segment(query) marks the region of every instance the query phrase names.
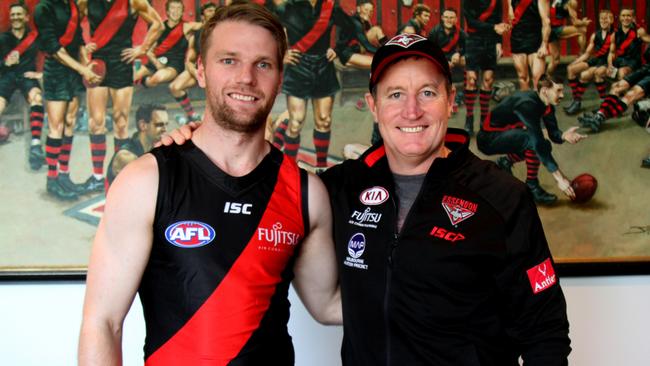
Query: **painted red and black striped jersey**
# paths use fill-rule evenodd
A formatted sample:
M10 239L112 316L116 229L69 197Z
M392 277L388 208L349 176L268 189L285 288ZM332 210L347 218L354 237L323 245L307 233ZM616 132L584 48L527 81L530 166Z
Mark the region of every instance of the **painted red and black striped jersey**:
M290 305L287 298L289 284L293 277L292 267L299 245L309 226L307 204L307 174L274 147L253 171L243 177L231 177L215 166L199 148L189 142L184 145L158 148L151 151L157 160L160 177L153 231L154 235L152 251L139 288L146 326L145 359L148 366L171 365L258 365L270 362L279 365L293 365L294 356L292 342L287 330Z

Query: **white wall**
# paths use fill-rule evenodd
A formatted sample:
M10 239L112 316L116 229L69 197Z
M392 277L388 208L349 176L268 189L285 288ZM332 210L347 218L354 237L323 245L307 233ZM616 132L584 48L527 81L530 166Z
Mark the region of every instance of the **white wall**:
M615 365L638 366L650 366L650 346L647 333L650 326L650 276L628 276L622 277L564 278L562 283L568 301L573 347L570 365L608 366ZM0 364L13 366L50 365L72 365L76 363L76 347L81 315L84 287L83 283L0 283ZM327 366L339 365L339 348L341 333L340 327L323 327L312 321L292 293L293 310L290 329L294 339L297 360L296 365ZM144 328L140 304L136 302L126 320L124 342L124 365L141 365Z

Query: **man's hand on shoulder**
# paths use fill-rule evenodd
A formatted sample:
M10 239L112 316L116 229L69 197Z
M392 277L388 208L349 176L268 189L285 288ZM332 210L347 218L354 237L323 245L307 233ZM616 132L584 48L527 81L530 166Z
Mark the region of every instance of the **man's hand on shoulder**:
M173 144L182 145L187 141L191 139L194 131L200 126L201 122L190 122L168 133L165 133L161 138L160 142L158 142L154 145L155 147L164 146L169 146Z

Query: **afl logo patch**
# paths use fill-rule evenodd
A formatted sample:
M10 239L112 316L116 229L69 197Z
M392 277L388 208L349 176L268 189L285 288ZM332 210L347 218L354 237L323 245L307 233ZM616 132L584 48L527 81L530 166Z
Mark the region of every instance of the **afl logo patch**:
M182 221L170 225L165 231L165 236L168 242L175 246L182 248L197 248L208 244L214 240L215 236L215 231L210 225L196 221Z
M388 200L389 196L388 192L384 187L376 186L365 190L359 195L360 202L366 205L378 205L383 203Z
M366 243L364 234L360 233L355 233L351 238L348 243L348 254L353 258L359 258L363 253L365 249Z

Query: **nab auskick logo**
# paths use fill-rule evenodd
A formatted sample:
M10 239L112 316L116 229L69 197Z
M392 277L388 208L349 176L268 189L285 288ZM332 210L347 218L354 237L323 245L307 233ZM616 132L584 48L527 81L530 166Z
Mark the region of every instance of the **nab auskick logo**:
M387 201L389 197L388 191L384 188L379 186L374 186L376 187L369 188L363 191L359 196L360 202L366 205L378 205L383 203Z
M478 204L469 201L454 197L445 195L442 200L442 205L446 212L452 224L455 225L469 218L475 214L478 208Z
M208 244L214 240L215 236L215 231L210 225L196 221L182 221L170 225L165 231L165 236L168 242L175 246L182 248L197 248Z

